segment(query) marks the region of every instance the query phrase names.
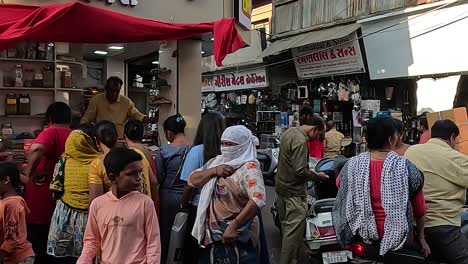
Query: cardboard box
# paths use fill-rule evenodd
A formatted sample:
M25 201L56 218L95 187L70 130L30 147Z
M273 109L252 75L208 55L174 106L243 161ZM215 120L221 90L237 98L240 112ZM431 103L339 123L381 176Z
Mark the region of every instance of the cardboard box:
M456 124L460 124L467 123L468 119L466 107L459 107L461 108L457 108L445 111L430 113L427 114L427 118L429 127L430 129L437 120L442 120L447 119L451 120Z
M458 138L457 139L457 143L461 142L465 142L468 141L468 123L462 123L457 125L460 131L460 134Z
M462 143L457 144L456 149L462 153L466 155L468 155L468 141L463 141L465 142L460 142Z

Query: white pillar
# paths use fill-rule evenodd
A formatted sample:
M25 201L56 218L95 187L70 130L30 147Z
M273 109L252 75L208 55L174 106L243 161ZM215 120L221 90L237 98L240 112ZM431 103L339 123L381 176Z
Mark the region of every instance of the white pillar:
M201 41L195 40L183 40L179 42L179 50L178 54L179 64L179 113L186 119L187 125L186 134L189 140L193 140L195 136L196 132L201 116L201 53L202 45Z

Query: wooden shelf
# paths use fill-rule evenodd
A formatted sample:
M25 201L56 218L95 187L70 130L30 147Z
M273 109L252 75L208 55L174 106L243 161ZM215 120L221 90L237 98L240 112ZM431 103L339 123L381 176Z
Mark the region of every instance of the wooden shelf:
M83 89L75 88L56 88L57 91L65 91L74 92L78 92L83 93L84 91Z
M161 105L168 104L172 104L172 102L170 101L165 101L161 102L150 102L149 105Z
M153 74L155 73L158 74L166 74L171 72L171 70L169 69L164 69L156 68L149 71Z
M0 87L0 90L18 90L35 91L53 91L56 89L52 88L48 88L34 87Z
M45 63L52 64L56 62L52 60L44 60L30 59L12 58L0 58L0 61L11 62L28 62L41 63Z
M57 65L58 64L62 64L71 65L83 67L84 65L83 63L74 61L58 60L56 60Z
M135 89L129 89L128 92L141 93L146 93L144 94L148 93L148 90L144 88L137 88L139 89L133 88Z
M45 115L0 115L0 118L45 118Z

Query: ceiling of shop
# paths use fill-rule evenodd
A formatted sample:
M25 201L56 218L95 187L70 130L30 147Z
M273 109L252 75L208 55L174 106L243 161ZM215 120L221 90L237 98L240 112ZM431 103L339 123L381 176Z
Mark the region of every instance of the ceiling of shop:
M153 42L144 42L121 44L113 44L116 46L124 46L124 50L111 50L107 48L113 45L93 44L85 44L83 50L84 57L87 59L96 59L101 58L110 57L121 60L128 60L145 56L146 55L157 52L159 49L159 42L151 41ZM105 51L109 53L106 55L98 55L94 53L96 51Z

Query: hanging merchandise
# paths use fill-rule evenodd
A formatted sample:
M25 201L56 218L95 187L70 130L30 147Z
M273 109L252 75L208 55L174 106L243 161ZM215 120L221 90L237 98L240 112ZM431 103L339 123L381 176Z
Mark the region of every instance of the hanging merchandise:
M337 92L337 88L335 83L333 82L329 82L327 85L328 94L327 95L328 100L333 101L339 100L338 99Z
M256 103L256 99L254 93L252 93L248 98L248 104L252 105Z
M217 104L216 95L215 93L211 93L206 96L206 103L205 103L208 108L212 108L216 106Z
M241 98L241 104L243 105L247 104L247 95L242 95Z
M241 103L241 96L237 95L235 97L235 103L238 105L242 104Z
M394 87L388 86L390 87L386 87L385 90L385 94L386 100L392 100L393 96Z
M323 83L320 83L319 87L317 88L317 92L322 96L327 96L328 94L328 90Z
M353 109L359 109L359 105L361 102L361 97L359 93L353 93L351 96L351 98L353 102Z
M346 85L342 81L339 83L338 94L338 100L341 101L349 101L349 97L350 91Z
M221 94L220 105L224 106L226 103L226 94L224 93Z

